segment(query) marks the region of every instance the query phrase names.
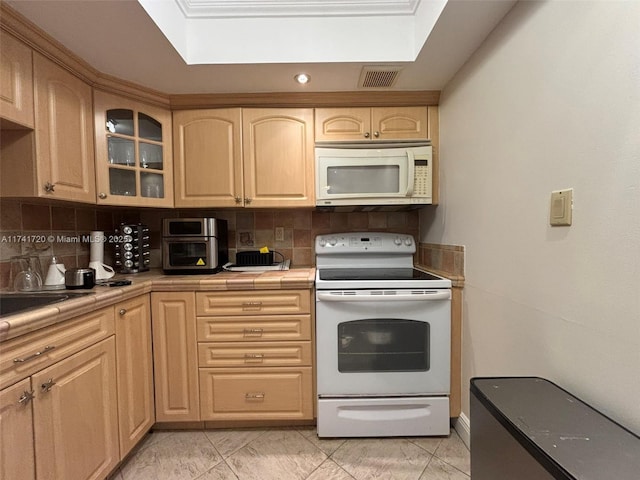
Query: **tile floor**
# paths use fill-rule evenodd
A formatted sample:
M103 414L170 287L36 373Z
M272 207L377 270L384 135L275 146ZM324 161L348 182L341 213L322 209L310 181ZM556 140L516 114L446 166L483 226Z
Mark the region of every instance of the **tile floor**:
M211 480L363 480L470 480L470 453L453 428L449 437L420 437L365 439L318 439L314 426L284 429L212 430L202 431L153 431L138 447L113 476L111 480L180 480L184 479Z

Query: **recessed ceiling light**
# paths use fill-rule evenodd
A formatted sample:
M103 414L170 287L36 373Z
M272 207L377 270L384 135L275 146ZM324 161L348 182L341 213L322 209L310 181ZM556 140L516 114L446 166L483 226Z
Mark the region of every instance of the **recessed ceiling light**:
M305 84L310 82L311 78L310 75L304 73L300 73L294 76L295 81L301 84Z

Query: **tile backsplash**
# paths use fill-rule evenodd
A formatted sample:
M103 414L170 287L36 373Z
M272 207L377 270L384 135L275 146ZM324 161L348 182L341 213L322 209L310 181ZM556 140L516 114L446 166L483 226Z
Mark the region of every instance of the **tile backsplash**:
M319 234L348 231L385 231L411 234L417 239L419 235L419 215L417 210L394 212L328 212L309 209L240 209L236 210L196 209L135 209L9 199L1 199L0 204L0 289L7 289L9 285L10 260L12 256L28 253L38 253L45 273L52 255L59 256L67 268L88 266L89 260L89 243L81 241L91 230L103 230L108 235L121 223L143 223L149 227L151 240L151 268L161 268L161 222L164 217L201 217L208 216L228 220L230 260L234 262L236 251L258 249L263 246L278 252L291 261L292 266L314 266L314 238ZM105 245L105 263L112 264L113 246ZM275 240L275 228L282 228L282 240Z

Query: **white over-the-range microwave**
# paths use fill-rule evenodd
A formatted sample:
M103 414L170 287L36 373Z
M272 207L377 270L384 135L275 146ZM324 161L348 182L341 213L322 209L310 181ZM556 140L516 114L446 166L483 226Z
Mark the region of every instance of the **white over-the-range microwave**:
M429 143L415 144L369 144L316 144L315 152L316 180L316 205L330 207L337 206L408 205L432 204L432 147Z

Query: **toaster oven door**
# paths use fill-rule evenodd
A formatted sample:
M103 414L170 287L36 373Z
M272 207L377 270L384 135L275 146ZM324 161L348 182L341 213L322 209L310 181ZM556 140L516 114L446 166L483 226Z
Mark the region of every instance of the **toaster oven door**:
M217 242L216 237L193 237L189 238L172 238L163 240L163 270L170 272L201 273L213 272L219 269Z

